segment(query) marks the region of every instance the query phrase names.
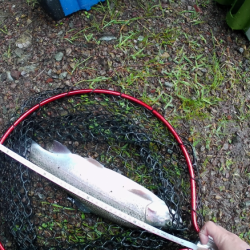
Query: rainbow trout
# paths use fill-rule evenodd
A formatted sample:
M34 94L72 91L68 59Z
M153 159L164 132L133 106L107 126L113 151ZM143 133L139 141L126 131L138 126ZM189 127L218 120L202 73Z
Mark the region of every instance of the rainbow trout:
M108 204L121 211L155 227L165 227L172 224L173 219L171 215L175 213L172 209L170 213L168 208L164 201L159 198L149 190L128 178L116 172L105 167L97 161L91 158L84 158L76 154L72 154L67 147L56 141L53 142L52 148L48 151L39 146L36 142L32 141L30 152L30 161L52 174L92 196ZM71 194L74 197L81 201L86 208L95 214L99 215L121 225L131 227L136 227L131 224L81 198ZM180 221L182 220L178 217Z

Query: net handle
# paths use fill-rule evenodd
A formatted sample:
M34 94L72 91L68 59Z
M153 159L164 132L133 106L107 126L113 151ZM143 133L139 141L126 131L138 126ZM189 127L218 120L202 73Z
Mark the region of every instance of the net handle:
M190 177L191 199L191 209L192 207L191 216L191 220L195 230L198 232L200 231L197 221L196 208L196 185L195 180L194 171L191 160L187 151L182 141L175 130L165 118L150 106L138 99L129 95L120 93L120 92L103 89L80 89L62 93L46 99L37 104L31 108L19 117L7 130L1 138L0 143L3 144L7 138L15 128L17 126L27 117L35 111L41 107L54 101L65 97L77 95L96 93L97 94L104 94L116 96L120 96L120 97L131 101L142 106L147 109L160 120L161 120L171 133L174 137L178 143L185 158L188 168ZM0 250L5 250L2 247L0 242Z

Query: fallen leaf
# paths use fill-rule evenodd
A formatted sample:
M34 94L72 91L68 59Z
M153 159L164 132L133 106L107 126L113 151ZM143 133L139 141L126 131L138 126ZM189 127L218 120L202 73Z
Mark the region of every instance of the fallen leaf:
M201 13L202 13L202 11L195 3L194 7L196 12Z
M46 83L50 83L54 81L53 80L52 78L48 78L46 81Z

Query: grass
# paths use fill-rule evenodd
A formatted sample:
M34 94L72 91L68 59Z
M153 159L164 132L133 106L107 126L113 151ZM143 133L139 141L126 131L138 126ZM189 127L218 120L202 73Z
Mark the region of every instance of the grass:
M38 1L36 0L26 0L28 5L32 6L33 7L38 4Z

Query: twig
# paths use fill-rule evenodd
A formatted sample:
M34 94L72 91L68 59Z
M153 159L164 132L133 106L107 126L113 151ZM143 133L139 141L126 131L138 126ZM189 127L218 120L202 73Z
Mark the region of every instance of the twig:
M43 68L45 69L41 71L38 75L33 78L33 80L34 80L45 71L46 68Z

